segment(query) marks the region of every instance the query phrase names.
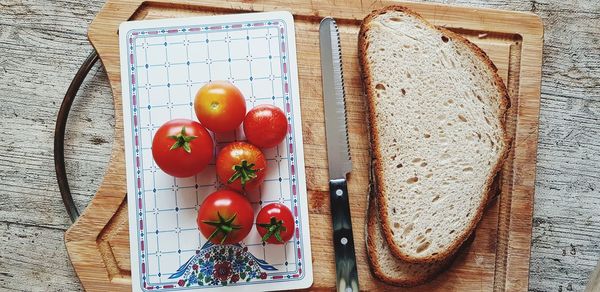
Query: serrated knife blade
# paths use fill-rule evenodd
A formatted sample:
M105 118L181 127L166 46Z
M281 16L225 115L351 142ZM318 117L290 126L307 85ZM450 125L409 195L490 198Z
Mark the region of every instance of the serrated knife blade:
M348 194L346 176L352 169L348 136L345 96L341 52L340 39L337 24L333 18L327 17L321 21L319 30L320 42L321 65L324 105L326 138L329 175L330 200L333 226L333 239L336 267L336 279L337 291L342 292L359 291L358 276L357 271Z
M352 168L348 136L344 84L340 41L338 28L334 18L324 18L321 22L320 29L321 68L322 74L324 104L327 146L327 152L329 164L329 174L330 178L340 179L345 178Z

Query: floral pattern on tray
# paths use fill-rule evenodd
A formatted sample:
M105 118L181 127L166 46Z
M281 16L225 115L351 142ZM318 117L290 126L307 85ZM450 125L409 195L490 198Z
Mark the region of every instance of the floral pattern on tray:
M277 269L266 262L256 257L249 252L247 248L238 244L234 245L214 245L209 242L191 258L176 271L169 279L178 279L178 286L183 287L213 285L220 285L224 286L240 282L249 282L256 279L266 279L268 274L264 271L276 271Z

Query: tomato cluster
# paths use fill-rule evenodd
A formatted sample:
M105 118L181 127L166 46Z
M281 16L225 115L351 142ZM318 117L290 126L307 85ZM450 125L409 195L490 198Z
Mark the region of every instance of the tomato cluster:
M224 244L231 244L239 242L247 236L252 227L254 219L253 209L247 198L241 193L258 188L264 180L267 168L265 156L259 147L268 148L277 146L285 137L288 130L286 115L280 109L271 105L262 105L254 107L246 114L246 102L240 90L231 83L224 81L213 81L202 87L195 96L194 109L198 121L179 119L168 121L157 130L152 141L152 154L155 162L164 172L175 177L187 177L195 175L203 171L213 158L214 143L209 131L220 133L237 130L243 122L243 129L248 142L232 142L221 149L216 158L216 170L219 181L228 187L228 190L219 190L207 196L198 210L197 222L200 232L213 243ZM283 243L291 239L295 230L295 221L289 208L282 204L275 203L264 206L259 212L256 219L256 227L264 242L273 243Z

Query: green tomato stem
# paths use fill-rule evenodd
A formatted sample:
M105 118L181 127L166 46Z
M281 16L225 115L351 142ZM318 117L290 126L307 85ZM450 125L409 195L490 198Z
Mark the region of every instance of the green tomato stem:
M169 136L169 138L174 139L175 143L170 147L170 150L174 150L179 148L183 148L187 153L191 153L191 149L190 142L198 137L196 136L187 135L185 130L185 126L183 126L180 132L176 135Z
M230 184L234 182L239 179L242 187L244 190L246 184L257 177L257 173L261 169L255 169L255 163L249 163L245 160L241 160L243 161L239 164L233 166L234 174L228 179L227 183Z
M237 218L237 213L230 217L231 218L226 219L217 211L218 221L211 221L207 220L201 221L205 224L215 227L215 229L208 238L209 242L220 234L223 236L219 243L223 244L229 234L235 230L240 230L242 226L233 224L233 221Z
M285 231L287 227L283 226L283 222L282 220L278 220L274 217L271 217L269 223L262 223L257 225L264 228L268 230L262 238L263 243L264 242L268 240L270 238L274 236L276 240L282 243L283 243L280 232Z

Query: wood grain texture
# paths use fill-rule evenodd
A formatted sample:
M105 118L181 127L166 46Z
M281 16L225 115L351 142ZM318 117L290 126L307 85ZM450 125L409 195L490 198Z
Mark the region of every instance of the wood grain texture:
M512 107L508 123L510 135L514 137L515 146L505 165L501 178L501 196L486 214L470 247L465 249L449 271L432 282L415 290L527 290L531 233L531 220L536 148L537 132L541 70L542 27L539 18L530 14L411 3L405 3L435 24L454 29L485 48L501 69L512 94ZM319 67L317 27L322 15L333 15L338 21L344 58L350 143L354 167L349 182L353 225L357 227L354 232L361 289L368 290L390 289L371 277L366 259L364 235L366 196L368 185L369 150L361 78L357 55L357 39L360 20L374 8L399 3L390 1L373 3L349 2L343 11L338 11L333 3L323 2L317 7L306 1L298 0L291 12L296 15L297 43L303 126L307 133L304 140L310 205L325 205L323 191L327 190L327 167L324 143L324 124ZM127 259L120 257L123 253L113 251L115 241L126 245L124 207L125 192L121 112L116 111L116 137L110 164L102 185L83 215L66 233L66 243L72 262L84 286L90 290L129 290L130 271L122 269ZM152 19L280 9L290 4L274 0L245 3L221 1L204 1L201 5L192 1L172 1L167 4L155 4L132 0L114 0L107 3L90 27L89 38L104 62L115 98L115 108L121 108L118 37L115 32L119 23L127 19ZM335 286L330 213L327 209L309 209L311 229L321 231L311 233L315 279L313 287L331 289Z
M58 252L53 257L63 259L66 255L61 234L70 224L62 205L55 181L52 162L52 138L55 118L63 95L73 75L91 48L86 39L87 27L105 0L76 1L0 0L0 76L1 126L6 132L0 139L0 222L10 224L11 228L0 230L0 290L16 290L16 283L28 283L32 291L73 291L79 289L78 280L66 261L55 262L56 272L43 266L54 259L30 256L6 260L26 247L31 255L51 248ZM545 38L539 145L529 290L534 291L581 291L600 254L600 202L597 167L600 163L597 122L600 108L600 3L596 1L520 0L435 0L431 1L470 6L534 12L542 17L545 29ZM105 171L113 139L114 109L106 75L100 70L94 70L82 88L82 92L76 101L68 124L66 152L68 173L78 206L83 209L97 189ZM35 244L25 240L22 245L14 245L22 229L35 238ZM41 143L33 147L27 137L19 135L25 129ZM314 209L324 213L328 206L314 205ZM318 188L310 196L325 195ZM32 273L45 276L41 278L32 277Z

